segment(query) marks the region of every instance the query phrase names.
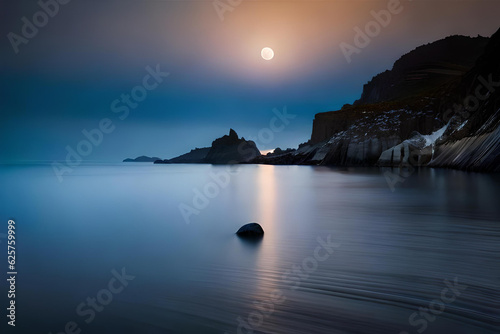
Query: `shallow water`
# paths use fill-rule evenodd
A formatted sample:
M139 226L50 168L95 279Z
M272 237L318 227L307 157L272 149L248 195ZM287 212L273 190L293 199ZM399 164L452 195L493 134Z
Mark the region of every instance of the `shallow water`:
M391 192L382 169L339 169L299 166L259 166L163 165L132 163L115 165L81 165L60 184L49 165L0 166L0 233L6 233L7 219L15 219L17 243L17 333L60 333L71 320L84 333L398 333L498 333L500 289L500 179L499 175L475 174L456 171L424 169L413 173ZM260 222L266 232L264 238L256 243L240 239L233 234L241 225L252 221ZM115 292L109 292L114 269L119 272L123 270L133 277L118 293L118 281L114 281ZM189 217L189 225L178 208L198 210ZM87 298L97 298L97 311L91 311ZM193 200L198 192L208 191L209 198ZM2 248L6 245L5 235L1 236ZM219 186L213 179L218 174ZM1 271L5 276L6 264Z

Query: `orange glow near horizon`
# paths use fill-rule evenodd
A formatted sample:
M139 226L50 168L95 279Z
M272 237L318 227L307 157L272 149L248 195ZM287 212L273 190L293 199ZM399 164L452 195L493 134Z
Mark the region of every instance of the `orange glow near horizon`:
M269 149L271 150L260 150L260 153L263 155L267 155L269 153L273 153L274 151L274 149Z

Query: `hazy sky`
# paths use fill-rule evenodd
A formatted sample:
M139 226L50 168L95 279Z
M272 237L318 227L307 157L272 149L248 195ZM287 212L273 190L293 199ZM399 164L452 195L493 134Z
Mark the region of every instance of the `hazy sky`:
M120 0L72 0L55 8L53 0L44 0L53 17L38 13L42 9L36 1L0 0L0 32L2 36L0 52L0 113L0 163L27 160L64 160L67 146L75 148L85 137L81 130L98 128L102 119L110 118L114 131L105 134L85 160L120 161L124 158L145 154L168 158L186 152L195 147L209 146L212 140L226 133L232 126L240 135L255 139L260 149L294 147L310 138L314 113L334 110L360 97L362 86L374 75L391 67L395 60L416 47L454 34L491 36L500 26L500 1L448 1L403 0L384 28L374 33L369 45L353 55L349 64L339 46L342 42L354 44L355 27L363 28L374 19L371 12L385 10L396 0L382 1L331 0L327 1L291 1L219 0L217 10L214 1ZM125 118L124 102L113 103L124 94L141 93L148 66L170 74L159 84L152 77L145 83L151 88L143 100L128 108L130 112ZM272 140L259 140L259 130L269 127L274 107L282 111L285 105L288 113L296 115L283 131L274 133ZM267 62L259 56L264 46L274 48L276 58ZM35 21L40 25L35 32L28 27Z

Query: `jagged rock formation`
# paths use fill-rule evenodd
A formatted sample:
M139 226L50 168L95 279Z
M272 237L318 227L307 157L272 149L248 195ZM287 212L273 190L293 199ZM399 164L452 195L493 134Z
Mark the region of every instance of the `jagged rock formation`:
M498 127L498 121L500 114L495 115L497 126L496 130L492 132L474 136L468 136L456 141L448 141L438 146L436 157L430 164L430 166L437 167L444 167L468 170L472 171L493 172L500 172L500 127Z
M290 153L295 151L295 149L289 148L283 150L279 147L275 149L274 148L273 152L268 152L266 156L270 157L271 156L278 156L283 154Z
M128 158L123 160L123 162L153 162L161 158L156 157L140 156L134 159Z
M236 132L232 129L230 129L229 135L226 135L213 141L211 147L203 148L197 148L185 154L175 158L163 160L159 159L153 163L157 164L188 163L199 163L222 164L229 164L246 163L262 155L253 141L248 141L243 138L239 138Z
M437 113L434 109L434 98L424 96L400 101L386 102L368 105L345 107L339 111L320 113L315 115L313 122L313 129L311 137L310 144L315 144L329 140L335 137L345 137L349 139L357 139L368 136L377 138L393 136L405 139L409 137L414 130L423 133L429 133L435 128L441 125L440 121L436 119Z
M261 155L256 145L253 141L247 141L242 136L241 140L233 129L230 129L229 135L226 135L213 141L212 145L207 155L204 160L207 163L218 164L237 163L248 162Z
M406 166L413 166L418 167L427 165L432 159L434 151L434 145L437 139L442 137L448 126L447 125L430 135L422 135L416 131L412 137L393 147L383 152L378 160L377 164L380 166L397 166L401 167Z

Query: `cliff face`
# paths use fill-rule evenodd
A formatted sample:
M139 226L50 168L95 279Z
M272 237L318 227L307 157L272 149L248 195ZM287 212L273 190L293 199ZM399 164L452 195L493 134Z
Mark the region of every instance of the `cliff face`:
M488 42L488 38L481 37L473 38L461 36L451 36L442 40L419 47L397 60L392 69L384 72L376 76L364 86L361 98L353 103L356 105L368 104L404 98L419 94L424 94L432 91L453 79L463 75L473 67L477 58L484 52L484 48Z
M463 79L457 89L459 93L455 101L449 100L451 114L450 125L443 137L437 142L436 151L430 165L437 167L447 167L479 171L500 171L500 30L492 36L490 43L487 46L485 52L478 60L476 65Z
M329 140L335 137L344 137L350 139L357 139L368 136L375 138L387 136L396 136L402 139L408 138L413 131L418 131L424 133L431 131L440 124L436 119L437 113L435 110L435 99L430 97L420 97L412 100L406 100L358 106L348 106L338 111L316 114L313 124L313 128L310 143L315 144Z
M402 123L401 134L402 140L407 139L411 132L416 131L427 134L433 131L438 124L429 119L429 112L423 119L419 113L425 109L433 111L435 117L440 110L439 104L432 103L439 97L438 92L447 85L451 85L472 69L477 59L482 55L489 40L488 38L481 37L473 38L461 36L452 36L442 40L419 47L402 57L394 64L393 69L384 72L376 76L364 86L361 98L354 102L354 106L345 106L342 110L317 114L313 122L313 129L311 137L311 143L315 144L329 139L338 133L347 129L364 116L363 112L371 112L382 113L403 108L413 114Z
M402 166L408 165L421 166L427 165L479 170L499 170L499 162L500 76L499 70L500 56L500 33L497 32L491 39L454 36L418 48L399 59L391 70L380 74L364 86L362 97L352 105L346 105L341 110L317 114L314 119L311 140L292 152L257 159L259 163L287 164L319 164L349 166L365 165ZM484 82L491 82L479 91L484 96L468 114L456 111L473 101L478 86ZM499 88L493 87L497 81Z

